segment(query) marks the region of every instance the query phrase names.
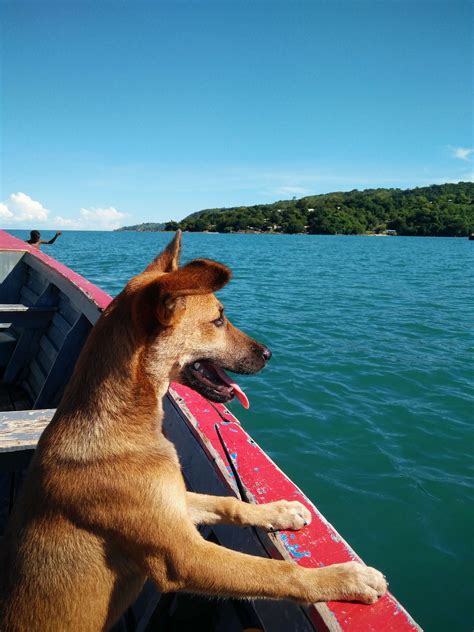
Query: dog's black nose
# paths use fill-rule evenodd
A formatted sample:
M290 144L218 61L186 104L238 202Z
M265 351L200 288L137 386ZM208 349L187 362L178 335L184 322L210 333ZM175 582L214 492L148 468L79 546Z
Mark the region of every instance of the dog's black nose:
M265 362L267 362L272 357L272 353L271 350L265 347L263 349L262 355Z

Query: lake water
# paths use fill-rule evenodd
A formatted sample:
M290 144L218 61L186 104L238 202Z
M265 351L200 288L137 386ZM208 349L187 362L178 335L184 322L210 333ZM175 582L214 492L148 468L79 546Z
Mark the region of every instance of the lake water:
M258 376L239 379L252 404L248 412L235 403L230 406L255 439L314 502L368 564L376 566L388 576L391 590L426 631L472 630L474 508L473 503L473 335L474 300L473 295L474 243L464 239L434 238L389 238L326 236L184 234L183 261L202 256L223 261L233 269L234 279L220 294L232 322L269 346L274 354L269 366ZM143 269L171 237L161 233L133 233L65 232L54 245L42 248L114 296L131 276ZM13 231L25 239L26 231Z

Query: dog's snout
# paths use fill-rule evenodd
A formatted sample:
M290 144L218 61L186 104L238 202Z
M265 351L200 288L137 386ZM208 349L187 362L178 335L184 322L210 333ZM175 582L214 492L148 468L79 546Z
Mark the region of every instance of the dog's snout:
M271 359L272 355L272 353L270 349L266 347L264 347L262 352L262 356L265 362L267 362Z

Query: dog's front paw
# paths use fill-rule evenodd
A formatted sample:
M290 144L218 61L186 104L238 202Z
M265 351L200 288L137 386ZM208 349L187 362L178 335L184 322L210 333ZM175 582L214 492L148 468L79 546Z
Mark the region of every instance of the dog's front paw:
M310 523L312 518L309 510L301 503L297 501L291 501L282 500L260 506L265 512L265 522L264 526L268 531L285 530L298 530Z
M379 597L386 593L387 589L387 583L385 578L382 573L375 569L356 562L351 561L346 563L332 565L324 568L318 569L319 576L321 579L320 590L324 596L322 600L329 601L358 601L367 604L375 603Z

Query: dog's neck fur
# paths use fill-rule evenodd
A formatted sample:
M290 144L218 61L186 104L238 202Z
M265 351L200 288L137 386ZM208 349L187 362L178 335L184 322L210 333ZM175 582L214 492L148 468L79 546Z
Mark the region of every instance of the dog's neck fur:
M76 428L83 438L84 456L95 450L94 446L105 445L96 439L105 434L110 451L114 453L114 444L123 448L125 437L127 446L150 442L150 433L155 437L160 434L163 416L162 400L168 389L174 361L166 331L159 333L154 343L150 345L142 332L133 331L128 306L123 300L111 304L91 332L56 414L55 420Z

